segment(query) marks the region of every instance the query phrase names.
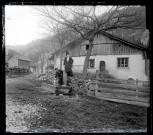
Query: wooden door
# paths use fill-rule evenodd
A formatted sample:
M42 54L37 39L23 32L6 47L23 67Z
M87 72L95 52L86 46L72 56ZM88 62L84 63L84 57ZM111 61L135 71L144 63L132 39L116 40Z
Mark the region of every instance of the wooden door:
M100 61L100 72L106 71L105 70L105 61Z

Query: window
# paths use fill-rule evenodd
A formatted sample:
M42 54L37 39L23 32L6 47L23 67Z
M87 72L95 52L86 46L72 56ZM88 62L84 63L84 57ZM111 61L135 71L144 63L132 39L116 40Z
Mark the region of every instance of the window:
M90 68L94 68L95 63L95 59L89 59L89 62L88 67Z
M86 45L86 50L90 49L89 48L89 44Z
M128 62L129 64L128 59L129 58L117 58L117 67L120 67L125 68L129 66Z

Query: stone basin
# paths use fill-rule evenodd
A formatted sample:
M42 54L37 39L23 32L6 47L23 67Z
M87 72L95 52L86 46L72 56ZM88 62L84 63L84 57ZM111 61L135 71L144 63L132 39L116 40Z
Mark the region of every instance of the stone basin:
M41 84L41 88L42 88L46 91L51 93L55 93L56 95L63 94L68 94L70 92L71 88L70 86L62 85L55 85L43 83Z

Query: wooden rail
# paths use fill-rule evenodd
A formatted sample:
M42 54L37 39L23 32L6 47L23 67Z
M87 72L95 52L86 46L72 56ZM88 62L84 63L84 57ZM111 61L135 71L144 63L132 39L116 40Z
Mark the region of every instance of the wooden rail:
M103 82L99 80L97 81L88 82L88 96L92 96L105 100L113 101L115 102L131 104L136 105L148 107L149 106L150 98L150 91L149 87L143 86L134 85L130 84L123 84L109 83Z

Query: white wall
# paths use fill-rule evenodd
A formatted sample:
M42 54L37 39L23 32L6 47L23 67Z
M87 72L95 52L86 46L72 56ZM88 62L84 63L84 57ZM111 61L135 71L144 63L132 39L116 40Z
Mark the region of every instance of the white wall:
M106 69L107 71L108 69L108 72L114 76L119 79L126 79L130 78L137 79L144 81L147 81L147 76L145 74L145 61L143 59L141 54L136 54L138 55L108 55L100 56L96 56L95 64L96 66L95 68L99 70L99 62L101 61L105 61ZM129 67L127 68L118 68L117 65L117 58L121 58L124 57L128 57L129 59Z
M90 56L90 58L95 58L95 68L91 69L87 69L88 72L95 73L97 69L98 71L100 67L100 64L99 66L100 61L105 61L106 70L110 73L108 74L110 74L119 79L126 79L126 80L130 78L136 79L144 81L147 81L148 79L146 75L145 74L145 61L143 59L141 54L136 54L138 55L102 55ZM73 68L72 67L73 72L75 72L82 73L83 69L84 62L85 58L85 56L81 56L83 57L72 57L74 61ZM127 68L118 68L117 65L117 58L121 58L124 57L128 57L129 59L129 67ZM55 63L56 67L59 67L59 64L60 62L58 58Z
M37 68L30 67L30 71L34 73L37 72Z

